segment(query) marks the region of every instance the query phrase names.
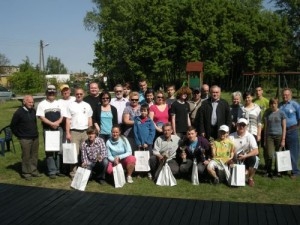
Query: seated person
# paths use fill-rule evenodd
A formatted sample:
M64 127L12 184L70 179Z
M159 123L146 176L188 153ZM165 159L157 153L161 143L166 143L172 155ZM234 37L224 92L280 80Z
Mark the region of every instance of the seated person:
M164 161L165 160L167 160L168 165L169 165L173 175L177 175L179 172L179 168L178 164L176 160L176 153L179 146L179 144L180 138L176 135L172 135L173 131L171 123L167 123L162 126L163 131L163 135L159 136L154 143L153 154L150 158L150 166L152 175L156 175L155 174L160 163Z
M100 184L104 184L106 183L105 179L105 175L108 163L106 146L103 139L98 137L98 132L95 126L90 126L87 130L88 139L83 142L82 144L81 151L82 163L82 167L92 170L96 173L96 179Z
M248 185L251 187L255 186L254 185L254 180L253 178L258 167L259 163L259 158L257 157L259 153L258 148L258 146L254 136L250 133L247 130L248 120L244 118L240 118L237 122L237 131L231 134L230 134L229 138L233 141L236 151L237 156L237 160L244 163L246 168L246 172L248 172Z
M201 136L198 136L195 128L191 126L189 126L187 132L187 137L183 142L183 144L179 151L180 173L184 175L185 174L189 174L192 172L193 160L195 159L197 160L198 174L199 177L204 174L205 169L208 163L210 162L207 160L211 158L211 152L210 145L208 141L208 140Z
M213 184L218 184L220 180L223 181L225 180L225 174L224 163L226 167L227 166L231 164L233 164L233 160L235 153L235 148L233 143L228 137L229 131L229 127L226 125L221 125L218 131L218 139L213 141L211 144L212 148L212 159L209 163L207 167L207 170L209 174L213 177Z
M113 125L111 137L106 143L106 147L108 152L108 156L109 164L108 162L107 173L112 175L113 171L113 166L115 166L120 163L121 163L123 167L126 171L127 182L129 183L133 183L132 174L134 170L136 161L136 159L132 154L132 150L128 140L125 136L121 135L121 130L119 126L120 125Z

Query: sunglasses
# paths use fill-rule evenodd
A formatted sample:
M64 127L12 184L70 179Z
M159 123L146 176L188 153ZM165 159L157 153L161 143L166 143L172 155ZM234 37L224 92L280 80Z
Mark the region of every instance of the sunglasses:
M163 97L162 96L158 96L155 98L163 99Z
M109 100L109 98L102 98L102 100Z
M131 101L136 102L138 102L138 99L131 99Z
M245 127L247 125L243 123L240 123L236 125L239 125L237 126Z

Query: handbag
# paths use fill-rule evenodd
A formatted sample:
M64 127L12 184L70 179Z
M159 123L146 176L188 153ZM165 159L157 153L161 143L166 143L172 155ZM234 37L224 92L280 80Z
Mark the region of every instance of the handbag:
M277 168L278 172L288 171L292 170L291 159L290 155L290 151L289 150L286 150L282 151L276 152L276 158Z
M71 187L78 190L84 191L86 187L88 181L91 173L91 170L85 168L79 167L77 169L74 177L71 184Z
M45 131L45 151L60 151L61 145L60 135L60 131Z
M195 159L194 158L193 163L191 178L191 181L193 185L199 185L199 181L198 172L197 160Z
M232 170L230 181L230 185L233 186L245 186L245 165L234 164Z
M150 171L149 161L150 157L150 155L149 151L145 150L147 151L135 151L134 154L136 159L135 170L135 171L144 172Z
M156 184L160 186L173 186L177 185L177 182L174 176L173 175L171 170L168 164L169 163L165 163L162 168L157 179Z
M78 158L76 146L76 143L64 143L62 144L63 154L63 163L66 164L76 164L78 162Z
M125 177L124 171L121 163L117 164L117 165L113 167L113 176L114 180L115 188L118 188L123 187L126 182Z

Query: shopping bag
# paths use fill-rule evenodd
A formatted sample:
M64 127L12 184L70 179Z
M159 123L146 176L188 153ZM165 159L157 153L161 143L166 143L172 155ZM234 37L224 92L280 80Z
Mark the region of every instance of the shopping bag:
M149 161L150 157L149 151L135 151L134 154L136 159L135 170L136 171L140 172L147 171L145 172L150 171Z
M220 162L223 168L225 173L226 180L229 184L230 176L230 172L227 165L222 162L224 161L220 160Z
M245 186L245 165L234 164L233 169L232 167L232 172L230 180L230 185L233 186Z
M199 185L199 181L198 172L197 160L195 159L194 158L193 163L191 178L191 181L193 185Z
M156 184L160 186L173 186L177 185L177 183L175 177L174 177L170 168L168 164L169 163L165 163L162 168L157 179Z
M288 150L284 150L286 151L282 151L276 152L276 160L278 172L288 171L292 170L291 159L290 155L290 151Z
M76 143L64 143L62 144L63 154L63 163L66 164L76 164L78 162L78 158L76 146Z
M77 169L74 177L71 184L71 187L78 190L84 191L86 187L88 181L91 173L91 170L85 168L79 167Z
M119 165L113 167L113 173L115 188L118 188L123 187L126 182L125 180L125 176L123 168L121 163L117 164Z
M45 151L60 151L60 147L61 143L60 138L60 131L45 131Z

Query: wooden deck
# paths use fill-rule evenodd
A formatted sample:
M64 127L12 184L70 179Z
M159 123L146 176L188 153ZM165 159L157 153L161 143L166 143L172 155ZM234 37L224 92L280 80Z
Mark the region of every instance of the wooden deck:
M300 205L260 204L241 203L212 201L190 200L147 197L118 195L97 193L92 193L68 190L59 190L33 187L4 184L0 184L0 222L2 225L7 224L31 224L41 224L45 225L52 224L58 225L65 224L79 225L88 224L99 224L103 225L107 224L114 225L118 224L127 225L125 224L152 225L160 224L169 225L183 224L238 225L250 225L254 224L265 225L300 225Z

